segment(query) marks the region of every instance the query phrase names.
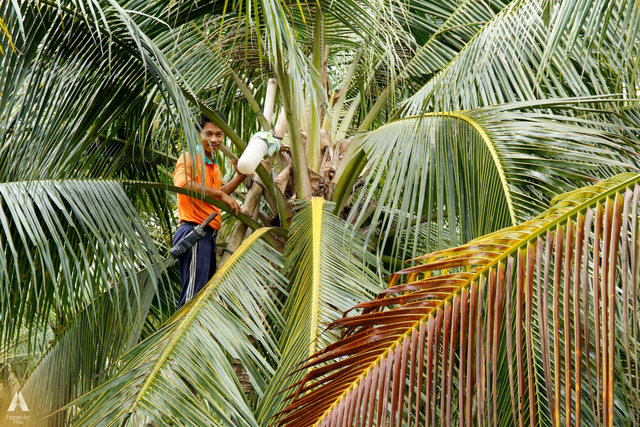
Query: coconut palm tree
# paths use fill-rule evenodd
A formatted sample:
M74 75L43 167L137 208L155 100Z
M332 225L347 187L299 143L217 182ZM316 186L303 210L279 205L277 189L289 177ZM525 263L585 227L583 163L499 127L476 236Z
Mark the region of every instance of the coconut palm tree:
M64 1L0 2L0 256L0 363L2 411L18 390L24 395L34 425L177 425L264 426L269 425L560 424L627 424L637 422L637 174L639 166L637 80L639 9L632 0L401 1L152 1L76 0ZM220 202L172 185L171 173L180 152L197 150L196 114L207 114L229 137L218 160L225 176L255 130L271 130L283 139L283 150L259 167L246 193L238 192L244 212L235 216ZM199 197L225 210L220 238L223 265L201 293L174 314L179 285L175 264L166 257L176 223L173 212L177 192ZM214 111L217 107L230 119L227 125Z
M418 263L391 276L390 286L374 299L354 306L362 312L336 320L329 326L343 330L340 340L315 353L312 360L301 367L308 372L292 403L283 412L282 426L323 425L430 425L619 425L636 423L638 402L637 363L637 275L639 175L622 174L592 186L556 197L550 209L532 220L488 234L465 245L421 256Z

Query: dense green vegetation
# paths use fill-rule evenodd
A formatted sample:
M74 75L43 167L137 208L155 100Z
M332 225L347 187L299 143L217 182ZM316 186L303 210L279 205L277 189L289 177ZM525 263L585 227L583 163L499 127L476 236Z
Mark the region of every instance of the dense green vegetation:
M0 0L0 411L5 411L17 391L24 395L33 425L169 425L262 426L463 424L470 425L635 425L640 419L638 360L640 238L638 232L640 115L638 78L640 9L633 0L398 0L284 1L280 0L122 1L111 0L23 1ZM175 194L188 191L172 186L172 172L181 151L195 152L199 140L194 118L204 112L228 135L218 161L227 180L253 132L264 129L283 137L284 150L260 166L249 187L236 192L245 212L233 216L222 202L205 198L225 211L219 242L223 265L205 289L176 313L180 274L168 254L176 224ZM220 109L230 120L227 126L212 109Z

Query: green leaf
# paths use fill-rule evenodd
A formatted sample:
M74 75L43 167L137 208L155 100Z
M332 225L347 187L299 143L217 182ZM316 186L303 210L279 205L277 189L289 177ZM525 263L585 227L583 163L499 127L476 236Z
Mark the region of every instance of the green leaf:
M2 342L7 343L20 334L21 328L26 327L31 330L40 325L46 325L50 317L54 315L58 324L63 326L88 304L115 284L122 281L122 290L134 297L126 300L126 309L132 311L138 310L141 299L142 287L137 278L139 270L146 268L155 287L164 270L161 262L162 258L119 184L113 181L65 180L0 183L0 288L3 296L0 300L0 311L3 319L11 319L3 322L0 331ZM116 287L115 304L119 303Z
M250 376L253 386L260 396L274 371L269 360L277 363L279 352L272 336L277 336L284 324L274 292L285 292L285 280L275 268L280 266L280 255L259 238L269 229L261 229L252 234L217 272L206 287L176 313L165 325L122 358L119 371L110 381L88 393L69 405L78 405L82 408L76 425L121 425L133 412L150 417L158 422L185 426L200 425L229 426L258 426L229 361L229 357L239 359Z
M640 11L635 0L572 0L561 2L548 2L544 0L524 0L510 3L473 38L449 64L403 105L402 114L409 116L427 112L441 112L467 110L511 102L616 94L626 92L635 97L633 88L638 86L637 62L639 46L636 41L640 27ZM550 11L550 16L545 21L545 10Z
M206 29L201 22L192 22L172 31L165 31L154 38L154 43L163 51L170 62L174 75L184 81L187 86L196 94L200 94L206 89L222 80L229 78L232 72L229 60L223 56L226 52L221 52L212 39L216 29L210 30L211 34L205 33Z
M148 141L148 136L154 128L152 123L157 101L171 104L170 116L183 124L186 138L192 144L199 139L192 124L192 113L164 55L116 2L75 2L67 5L29 2L4 2L1 7L2 15L10 33L15 35L22 24L25 31L25 37L16 38L16 51L8 51L2 58L3 65L0 75L0 181L6 181L110 176L125 166L118 161L120 153L108 150L112 136L120 136L132 143L134 148L144 152L150 148L163 153L169 145L140 148L139 143ZM4 36L1 40L3 48L8 41Z
M119 289L112 288L105 291L78 313L55 338L45 353L36 364L21 390L30 410L29 414L32 420L39 425L58 426L68 425L67 413L62 412L44 420L48 416L83 394L102 383L109 378L108 373L114 370L111 364L136 345L151 303L156 293L154 284L148 271L144 270L138 276L140 299L137 311L126 309L137 298L132 289L127 289L118 284ZM169 267L176 261L170 260L156 270ZM116 304L115 298L120 299Z
M450 15L446 14L446 20L440 25L433 29L433 33L426 43L421 46L412 57L403 73L403 77L419 78L423 76L428 76L446 66L464 47L468 42L472 40L487 22L494 18L495 14L504 8L508 2L496 1L488 4L480 0L465 0L456 5L453 1L444 6L449 6L453 3L456 8ZM413 7L425 8L430 9L425 5L417 5Z
M307 358L336 338L335 333L325 333L325 328L330 322L356 303L365 300L382 289L381 281L367 266L375 261L366 251L362 237L357 234L351 241L345 231L346 223L328 212L333 208L321 198L316 197L310 202L303 202L293 221L289 239L285 249L287 260L283 269L290 281L289 295L283 313L287 323L280 344L282 357L278 369L256 411L257 417L262 425L267 425L271 422L270 418L283 408L288 388L304 377L304 371L289 375Z
M557 197L547 211L531 221L481 237L466 245L419 257L418 264L392 275L388 288L374 300L353 307L361 312L343 317L330 326L345 330L340 340L319 351L303 369L312 369L281 418L281 426L339 425L350 426L373 421L380 425L429 425L436 424L547 425L627 425L637 421L638 393L638 279L640 175L627 173Z
M637 170L640 159L636 153L636 143L627 136L632 127L619 125L617 114L587 107L593 101L605 106L605 98L586 98L507 104L496 107L449 113L429 113L392 122L362 137L359 142L367 154L369 172L365 180L368 190L361 192L352 209L349 219L360 226L366 220L371 224L367 236L382 245L390 235L390 229L403 230L413 221L426 224L427 230L434 228L437 238L429 242L429 251L443 249L445 241L455 246L507 226L527 220L541 212L554 195L575 189L598 178L603 179L626 170ZM392 255L402 259L416 256L418 234L413 234L402 240L389 241L393 246ZM374 202L378 204L369 219L365 208ZM599 114L594 120L590 116L590 111ZM584 108L577 107L575 103L584 103ZM379 233L379 239L375 239L374 232Z

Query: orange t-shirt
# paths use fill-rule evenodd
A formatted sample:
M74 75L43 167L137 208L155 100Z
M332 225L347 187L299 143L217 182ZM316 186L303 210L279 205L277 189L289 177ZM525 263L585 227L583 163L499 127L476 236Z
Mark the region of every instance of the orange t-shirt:
M193 222L200 224L214 211L219 214L208 224L211 227L219 231L221 223L221 213L220 209L195 197L191 197L183 194L178 194L178 216L181 221ZM174 185L178 187L185 187L188 181L194 180L196 182L201 183L201 164L198 160L196 168L192 171L191 157L187 154L182 154L178 159L175 170L173 174ZM217 164L213 163L205 162L205 186L220 190L222 182L220 170Z

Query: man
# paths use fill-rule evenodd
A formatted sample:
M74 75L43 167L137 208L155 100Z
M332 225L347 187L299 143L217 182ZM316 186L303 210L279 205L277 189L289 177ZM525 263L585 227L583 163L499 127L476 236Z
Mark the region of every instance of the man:
M178 259L181 273L182 289L178 309L197 294L208 282L216 271L216 236L221 224L220 209L197 198L178 194L178 214L180 225L174 237L174 245L187 235L196 226L200 224L214 211L219 213L204 230L208 233ZM224 202L236 215L240 210L240 206L230 195L246 177L237 170L236 161L233 162L238 175L222 187L221 174L217 162L216 155L225 138L223 131L203 114L196 120L201 129L200 134L202 144L195 156L190 153L183 153L178 160L173 176L175 186L182 187ZM202 180L202 157L205 161L204 180ZM226 118L217 110L219 116L226 122ZM194 157L197 162L191 162Z

